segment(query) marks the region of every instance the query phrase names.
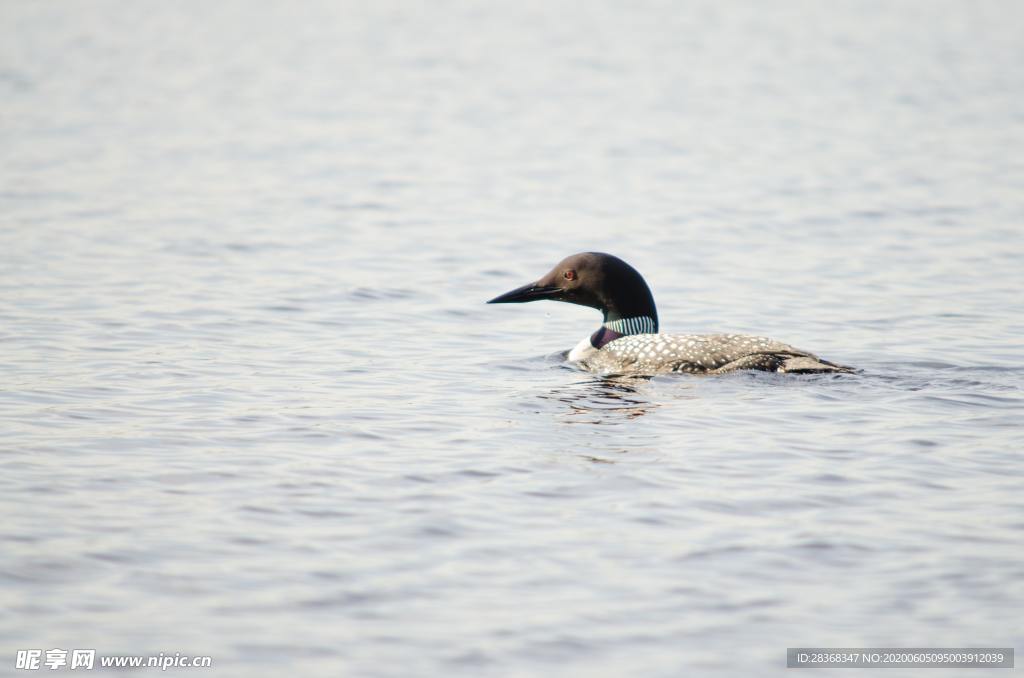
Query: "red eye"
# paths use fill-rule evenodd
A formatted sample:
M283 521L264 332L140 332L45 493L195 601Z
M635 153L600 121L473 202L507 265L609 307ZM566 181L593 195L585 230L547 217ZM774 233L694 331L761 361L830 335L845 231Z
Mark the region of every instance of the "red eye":
M563 274L564 278L571 281L576 279L577 275L575 271L571 269L567 269Z

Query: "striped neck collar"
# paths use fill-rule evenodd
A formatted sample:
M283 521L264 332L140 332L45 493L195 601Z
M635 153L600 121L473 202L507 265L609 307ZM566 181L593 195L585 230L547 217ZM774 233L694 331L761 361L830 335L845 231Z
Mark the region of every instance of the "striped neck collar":
M611 321L607 321L603 323L602 327L623 336L642 334L650 334L657 333L657 324L655 320L648 316L636 316L638 317L622 318Z

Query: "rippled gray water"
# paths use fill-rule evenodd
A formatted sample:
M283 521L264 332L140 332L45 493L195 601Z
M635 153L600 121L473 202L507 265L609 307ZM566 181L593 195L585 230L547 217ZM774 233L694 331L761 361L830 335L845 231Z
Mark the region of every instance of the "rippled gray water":
M0 7L0 602L0 673L12 672L16 648L96 648L100 654L210 654L216 676L782 675L787 645L1018 646L1024 605L1024 300L1024 48L1021 3L897 3L513 3L3 3ZM561 304L485 307L484 300L536 278L563 256L586 249L610 251L632 262L652 284L665 331L762 333L864 370L855 376L598 379L562 363L559 355L599 324L595 311Z

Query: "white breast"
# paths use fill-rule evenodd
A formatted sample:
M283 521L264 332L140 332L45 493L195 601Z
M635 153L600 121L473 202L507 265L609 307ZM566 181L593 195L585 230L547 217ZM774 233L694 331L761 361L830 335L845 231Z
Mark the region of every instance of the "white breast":
M599 350L592 346L589 335L583 339L568 355L568 360L573 361L581 361Z

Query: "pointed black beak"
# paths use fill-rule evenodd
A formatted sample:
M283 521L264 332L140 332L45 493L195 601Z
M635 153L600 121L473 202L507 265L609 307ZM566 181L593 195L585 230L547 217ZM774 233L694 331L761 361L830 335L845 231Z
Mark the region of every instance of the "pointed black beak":
M536 283L531 283L517 288L488 301L489 304L500 303L520 303L546 299L558 299L563 290L556 286L543 286Z

